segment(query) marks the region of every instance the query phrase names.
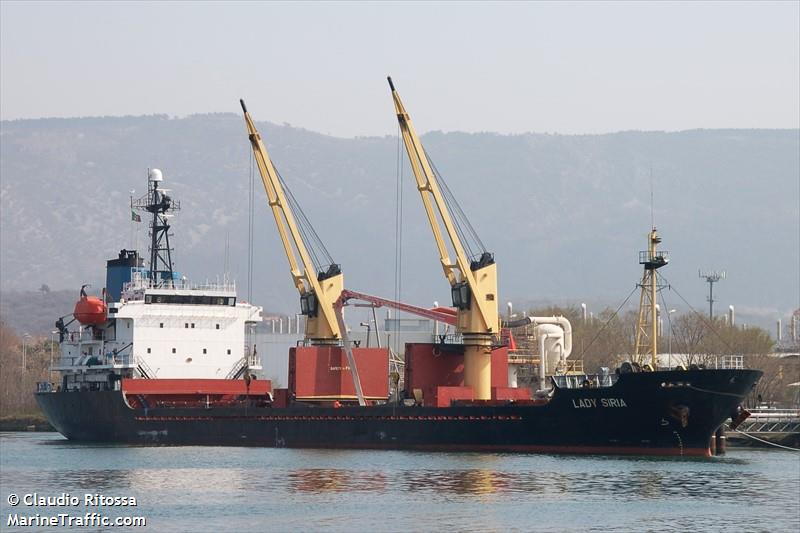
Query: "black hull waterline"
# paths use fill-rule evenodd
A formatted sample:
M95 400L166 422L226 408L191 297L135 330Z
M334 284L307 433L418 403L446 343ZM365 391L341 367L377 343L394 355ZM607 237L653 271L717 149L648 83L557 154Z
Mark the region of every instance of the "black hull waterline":
M295 404L284 408L249 405L230 407L181 407L131 408L121 391L45 392L35 394L38 402L51 424L68 439L79 441L167 445L215 445L317 448L441 450L709 456L711 436L740 404L762 373L754 370L690 370L622 374L613 386L596 388L556 389L550 401L542 406L523 403L456 405L444 408L392 405L361 407L324 407Z

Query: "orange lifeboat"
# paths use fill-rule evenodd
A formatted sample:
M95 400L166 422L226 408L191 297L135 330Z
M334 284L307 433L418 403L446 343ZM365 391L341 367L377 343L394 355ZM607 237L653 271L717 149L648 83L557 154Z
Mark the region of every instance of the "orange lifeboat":
M76 303L73 314L75 318L83 325L98 325L104 323L107 317L107 311L106 304L99 298L92 296L87 296L83 286L81 290L81 299Z

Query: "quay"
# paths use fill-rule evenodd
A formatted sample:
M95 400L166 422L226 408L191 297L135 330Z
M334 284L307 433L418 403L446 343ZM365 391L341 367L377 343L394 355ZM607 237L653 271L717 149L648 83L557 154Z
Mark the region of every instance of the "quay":
M800 409L782 409L758 408L751 410L751 416L743 422L734 430L726 427L728 444L732 446L762 446L777 445L800 449Z

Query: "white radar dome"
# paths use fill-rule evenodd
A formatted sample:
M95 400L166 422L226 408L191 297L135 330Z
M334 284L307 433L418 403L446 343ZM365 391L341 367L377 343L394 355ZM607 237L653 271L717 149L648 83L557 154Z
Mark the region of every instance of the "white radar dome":
M150 181L157 182L163 181L163 177L162 172L160 169L154 168L149 171L149 177Z

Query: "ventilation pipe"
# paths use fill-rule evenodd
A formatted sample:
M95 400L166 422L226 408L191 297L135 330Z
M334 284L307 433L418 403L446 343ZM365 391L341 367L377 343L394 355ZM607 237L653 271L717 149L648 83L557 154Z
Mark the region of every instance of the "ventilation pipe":
M536 326L547 324L559 326L563 331L564 342L563 351L563 359L568 358L572 350L572 330L571 325L568 319L562 316L540 317L530 316L516 320L503 322L502 327L509 328L516 328L532 324Z
M539 341L540 364L539 371L539 390L545 390L546 384L546 377L548 369L548 361L553 362L555 367L555 361L563 361L565 352L564 347L564 331L559 326L552 324L541 324L536 326L535 330Z
M548 366L548 359L553 362L554 367L559 363L566 364L566 359L570 356L572 349L572 329L569 320L562 316L540 317L531 316L512 321L503 321L502 326L508 328L515 328L533 324L539 340L540 366L539 371L540 377L539 390L544 390L546 383L546 374Z

